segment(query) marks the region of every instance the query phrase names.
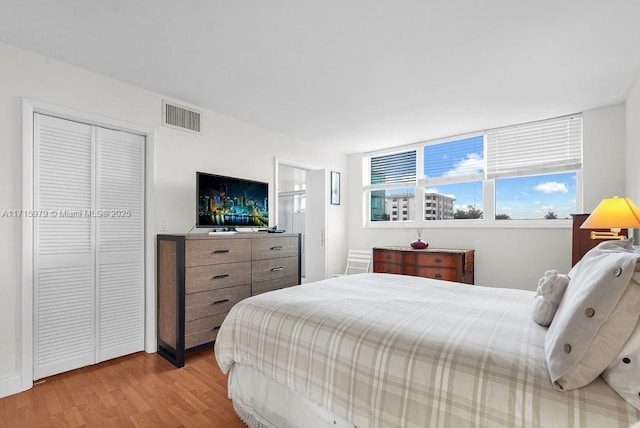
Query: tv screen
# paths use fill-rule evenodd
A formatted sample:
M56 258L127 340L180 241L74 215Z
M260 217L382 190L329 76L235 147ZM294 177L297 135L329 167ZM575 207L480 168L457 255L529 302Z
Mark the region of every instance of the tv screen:
M198 203L197 227L234 227L238 226L251 227L267 227L269 223L268 214L268 183L218 175L196 172L196 182Z

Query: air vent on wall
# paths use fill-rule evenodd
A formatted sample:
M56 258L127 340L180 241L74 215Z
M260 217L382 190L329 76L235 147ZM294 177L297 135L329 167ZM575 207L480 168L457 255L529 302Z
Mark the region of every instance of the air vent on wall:
M195 110L186 108L163 100L163 124L166 126L180 129L196 133L201 133L201 113Z

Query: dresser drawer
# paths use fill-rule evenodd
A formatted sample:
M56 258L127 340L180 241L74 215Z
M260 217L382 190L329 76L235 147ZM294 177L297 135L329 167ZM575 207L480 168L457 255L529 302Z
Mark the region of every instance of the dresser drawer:
M405 265L401 264L388 263L384 262L375 262L373 271L376 273L384 273L401 274L405 274Z
M252 285L252 295L256 295L275 290L289 287L293 286L298 285L298 279L297 275L277 279L273 279L264 281L256 282Z
M186 267L185 272L185 287L186 293L198 292L251 283L251 262L245 262L208 265Z
M269 237L254 240L252 246L252 256L253 260L259 260L286 257L298 257L298 237Z
M220 327L226 316L226 313L216 315L185 322L185 347L189 348L204 344L215 340Z
M458 274L456 269L448 268L443 268L421 267L417 266L412 268L408 267L406 273L409 275L419 276L421 277L437 279L451 281L459 281Z
M186 241L185 250L185 266L196 266L210 264L215 264L247 261L251 261L251 239L195 239Z
M251 287L248 283L247 285L238 286L203 292L187 294L185 297L185 320L188 321L228 312L233 305L251 295Z
M441 266L454 268L462 265L462 257L454 254L438 253L421 253L415 254L416 258L416 265L421 266Z
M275 279L298 275L298 257L285 257L283 258L279 258L260 260L254 261L252 265L252 274L254 282L258 282Z
M398 251L374 250L374 261L381 263L396 263L401 264L405 262L405 253Z

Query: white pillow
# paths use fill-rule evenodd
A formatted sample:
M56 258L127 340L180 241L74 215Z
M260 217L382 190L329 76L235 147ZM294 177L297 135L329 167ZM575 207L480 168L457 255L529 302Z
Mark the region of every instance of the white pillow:
M640 314L640 286L633 284L629 285L640 255L632 246L632 240L625 241L605 241L589 251L569 273L570 281L554 319L545 336L545 352L551 379L555 388L561 390L568 390L585 386L602 373L620 351L632 332Z
M556 313L569 282L569 276L560 274L555 270L550 270L545 272L543 277L538 281L537 292L534 302L532 316L534 321L538 324L546 327L550 325Z
M640 323L637 323L633 332L619 353L603 373L602 376L607 383L621 396L629 403L640 411ZM640 272L636 271L631 280L636 286L640 287Z

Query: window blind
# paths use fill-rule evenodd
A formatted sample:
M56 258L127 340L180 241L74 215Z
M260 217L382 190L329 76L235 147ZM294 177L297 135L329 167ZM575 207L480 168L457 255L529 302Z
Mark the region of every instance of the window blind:
M582 163L582 115L575 115L502 128L487 131L487 177L491 179L509 176L519 176L580 170Z
M387 184L400 183L415 182L416 178L416 150L409 151L374 157L371 158L371 184Z

